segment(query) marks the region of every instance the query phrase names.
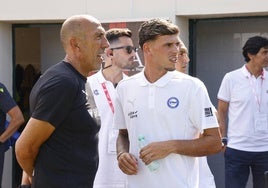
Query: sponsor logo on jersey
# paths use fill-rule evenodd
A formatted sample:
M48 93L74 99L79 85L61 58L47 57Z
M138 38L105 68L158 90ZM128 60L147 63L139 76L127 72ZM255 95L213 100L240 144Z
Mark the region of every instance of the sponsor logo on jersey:
M204 108L205 116L206 117L214 116L213 115L211 107L207 108Z
M136 99L137 98L133 99L128 99L127 101L130 105L131 103L132 108L134 108L134 103Z
M129 118L132 119L133 118L137 118L138 117L138 113L137 115L138 111L132 111L128 113Z

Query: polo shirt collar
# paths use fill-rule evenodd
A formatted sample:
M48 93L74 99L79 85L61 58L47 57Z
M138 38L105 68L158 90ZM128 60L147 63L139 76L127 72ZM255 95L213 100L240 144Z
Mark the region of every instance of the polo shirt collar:
M97 79L99 83L105 83L106 81L103 75L102 70L99 70L96 74Z
M267 78L267 72L264 67L263 70L262 78L265 79Z
M141 86L154 85L157 87L163 87L168 84L170 80L174 77L174 71L169 71L155 82L154 83L150 83L146 78L144 73L144 69L140 74L141 74L139 81Z
M251 74L246 67L246 63L242 68L242 73L243 73L245 77L250 78L251 76ZM263 72L261 76L262 80L263 79L267 78L267 70L266 72L264 68L263 67Z
M103 83L107 82L107 81L104 76L102 72L102 70L99 70L96 74L95 72L98 81L100 84ZM124 72L123 74L123 79L128 77Z

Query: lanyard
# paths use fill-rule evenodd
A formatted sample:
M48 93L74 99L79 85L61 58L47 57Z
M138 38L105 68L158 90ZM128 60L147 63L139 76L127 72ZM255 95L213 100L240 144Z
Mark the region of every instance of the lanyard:
M113 113L114 113L114 108L111 98L109 94L109 92L107 88L105 83L103 83L101 84L106 97L108 103Z
M254 96L256 103L257 103L259 112L260 112L261 99L262 91L262 87L263 79L264 79L262 74L261 77L261 81L260 92L259 90L260 95L259 96L256 90L256 88L253 83L253 79L255 79L254 75L251 75L251 77L249 77L250 84L252 92ZM257 85L258 87L258 84Z

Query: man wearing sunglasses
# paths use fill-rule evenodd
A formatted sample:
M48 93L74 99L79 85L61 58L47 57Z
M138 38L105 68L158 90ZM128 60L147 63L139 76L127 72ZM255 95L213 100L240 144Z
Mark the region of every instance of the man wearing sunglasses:
M132 33L129 29L115 28L107 31L106 33L106 37L110 44L110 47L105 50L105 60L103 68L100 71L93 75L88 77L87 84L88 88L91 88L98 111L101 118L101 128L99 134L99 165L96 177L94 183L94 188L107 188L118 187L122 188L126 187L126 178L119 168L117 163L116 152L116 148L115 144L118 131L113 129L112 125L114 112L114 108L115 88L118 82L127 76L122 72L127 70L132 69L139 65L136 56L137 48L133 44L131 37L132 37Z
M111 48L111 50L121 49L125 49L128 54L131 54L133 52L131 51L137 52L138 48L131 46L121 46L119 47Z

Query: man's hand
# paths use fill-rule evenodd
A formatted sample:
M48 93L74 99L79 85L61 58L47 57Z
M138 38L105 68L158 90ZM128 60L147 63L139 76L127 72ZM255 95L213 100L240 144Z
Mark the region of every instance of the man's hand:
M134 155L131 154L127 152L123 152L125 153L121 153L118 157L118 163L119 167L125 174L129 175L133 175L137 174L138 170L138 165L137 160Z

